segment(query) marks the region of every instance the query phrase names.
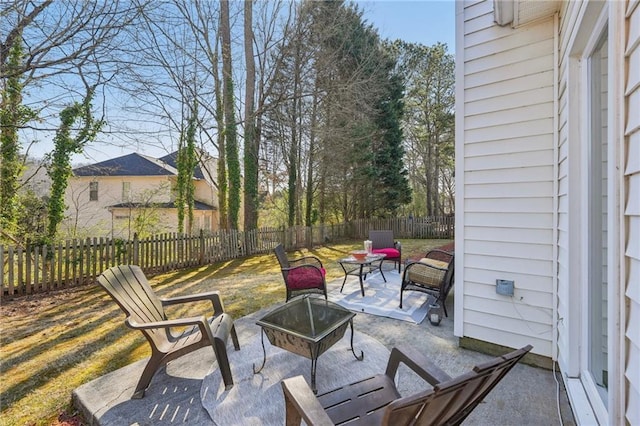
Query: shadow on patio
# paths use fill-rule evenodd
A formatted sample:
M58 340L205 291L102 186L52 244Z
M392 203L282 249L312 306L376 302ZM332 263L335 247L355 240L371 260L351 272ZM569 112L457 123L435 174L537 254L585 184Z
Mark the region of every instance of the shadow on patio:
M165 370L158 371L143 399L135 400L130 399L145 362L140 361L101 377L76 389L73 396L75 406L83 412L89 422L100 425L145 424L157 425L183 423L194 425L216 425L202 405L200 392L202 381L215 361L212 348L203 348L170 363ZM520 363L508 374L466 420L463 424L476 425L571 425L575 424L562 382L557 382L552 371ZM361 313L357 314L354 320L355 330L373 337L389 349L398 344L409 345L421 350L449 375L454 376L464 373L475 365L490 360L492 356L460 348L457 338L453 336L453 298L451 294L447 301L449 317L444 319L439 326L433 326L426 320L417 325L408 322ZM275 307L271 306L235 321L241 347L261 330L254 322ZM261 424L254 419L238 418L238 425ZM342 279L329 283L329 288L340 284ZM322 365L322 355L318 362L320 369ZM228 347L233 352L230 341Z

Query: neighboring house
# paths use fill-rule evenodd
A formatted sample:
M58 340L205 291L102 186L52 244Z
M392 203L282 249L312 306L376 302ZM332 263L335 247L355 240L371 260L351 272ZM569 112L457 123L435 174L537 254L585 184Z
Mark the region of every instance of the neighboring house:
M518 347L531 342L535 354L558 363L578 424L640 425L640 0L551 2L522 0L456 2L456 244L455 333L464 347L497 346ZM496 294L497 279L514 281L514 296Z
M42 160L27 158L25 164L25 169L20 177L20 181L23 186L20 190L31 190L37 196L41 198L50 196L51 186L51 180L44 165Z
M137 231L142 236L154 234L178 231L178 211L175 204L175 188L178 172L176 166L176 152L159 159L135 153L74 169L66 193L67 217L64 223L68 235L87 237L95 237L132 238ZM217 192L213 182L216 175L215 160L199 150L199 163L194 172L194 218L191 233L218 229ZM185 211L185 229L187 224Z

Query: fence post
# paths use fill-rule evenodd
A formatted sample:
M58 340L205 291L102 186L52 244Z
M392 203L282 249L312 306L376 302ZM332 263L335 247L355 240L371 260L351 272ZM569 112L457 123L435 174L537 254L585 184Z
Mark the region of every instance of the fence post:
M199 236L199 245L200 243L199 252L199 266L204 265L205 250L205 246L204 233L203 229L200 229Z
M0 288L2 291L0 294L0 300L4 294L5 285L4 274L4 246L0 244ZM8 263L7 261L7 265L9 265Z
M139 265L139 243L138 234L139 233L135 232L133 238L133 256L132 263L135 265Z

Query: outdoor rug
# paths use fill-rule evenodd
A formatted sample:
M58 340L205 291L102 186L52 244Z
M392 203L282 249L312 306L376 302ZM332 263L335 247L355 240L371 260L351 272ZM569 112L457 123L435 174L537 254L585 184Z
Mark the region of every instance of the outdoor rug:
M215 424L222 426L239 425L281 425L285 424L285 406L283 392L280 382L285 378L302 375L310 385L311 363L309 359L296 355L271 345L265 336L265 346L267 354L266 362L261 372L257 374L253 374L253 365L259 368L264 357L259 333L250 338L248 342L241 341L241 351L228 351L235 386L226 392L216 363L210 372L204 377L200 394L203 406L208 412ZM384 372L390 353L378 340L356 331L354 337L354 348L358 356L362 350L364 354L364 361L357 361L350 349L351 330L347 329L344 337L326 352L319 357L317 365L316 382L319 393Z
M402 320L419 324L424 320L428 312L429 296L421 292L411 291L405 292L403 296L403 308L399 309L401 280L402 275L395 270L387 270L383 272L387 282L385 283L381 274L377 272L368 276L364 283L365 297L361 295L358 277L349 276L344 286L344 291L340 293L343 278L329 283L328 299L354 312L359 312Z

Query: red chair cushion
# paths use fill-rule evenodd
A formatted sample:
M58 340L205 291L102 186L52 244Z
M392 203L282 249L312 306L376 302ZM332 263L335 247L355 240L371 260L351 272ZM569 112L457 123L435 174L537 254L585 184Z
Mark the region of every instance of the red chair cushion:
M321 276L318 272L318 269L311 267L299 267L301 268L296 268L289 271L287 277L287 286L291 289L323 288L324 284L324 276L326 275L326 271L324 268L320 268Z
M376 254L385 254L387 259L397 258L400 257L400 253L397 249L391 248L385 248L383 249L373 249L372 252Z

